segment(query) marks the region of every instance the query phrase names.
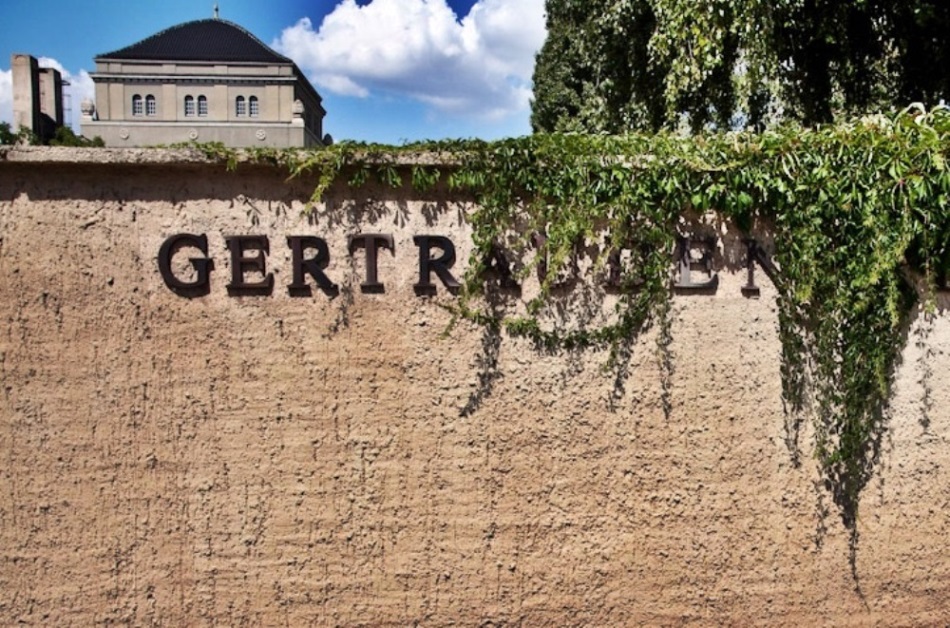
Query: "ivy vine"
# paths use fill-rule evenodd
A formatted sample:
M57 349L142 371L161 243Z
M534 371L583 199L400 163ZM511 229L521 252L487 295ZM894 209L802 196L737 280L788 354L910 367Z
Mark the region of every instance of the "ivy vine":
M855 547L859 496L872 475L886 425L892 380L913 305L919 300L932 311L934 290L946 274L950 252L950 169L950 111L914 106L896 114L865 117L847 123L809 129L789 126L762 133L725 133L684 137L674 134L613 136L541 135L491 142L474 141L434 142L394 147L345 143L316 151L255 151L243 158L286 166L292 175L316 175L315 202L343 175L354 186L374 177L391 186L411 185L421 192L439 185L470 194L477 201L468 217L473 230L474 249L456 309L458 315L512 335L523 336L550 350L607 346L617 350L653 323L660 322L660 343L669 343L670 273L678 220L684 211L715 212L744 229L767 223L774 231L783 389L790 443L797 462L798 428L807 417L814 421L814 455ZM632 249L636 258L622 277L616 315L608 325L551 330L539 321L552 302L552 278L570 262L574 249L582 242L606 242L609 247ZM516 252L527 252L533 230L547 235L536 257L548 264L547 279L523 316L486 306L486 274L493 247L502 244ZM218 147L204 147L208 154L236 165L235 154Z

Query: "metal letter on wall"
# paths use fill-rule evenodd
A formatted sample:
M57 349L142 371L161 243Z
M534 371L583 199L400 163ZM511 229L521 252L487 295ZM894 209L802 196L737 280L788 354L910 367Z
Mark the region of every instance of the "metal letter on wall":
M674 285L675 290L683 292L713 292L717 289L719 281L718 273L712 271L712 253L716 242L712 239L693 239L680 235L677 248L678 277ZM707 273L710 277L707 281L694 282L691 275L693 270L697 270ZM691 248L695 245L700 245L703 249L701 257L697 259L692 257Z
M268 295L272 292L274 280L272 273L266 272L266 256L269 252L269 242L267 236L257 235L231 236L225 238L227 246L231 253L231 282L227 287L229 294L236 296L253 295ZM246 281L245 276L249 272L259 272L263 277L262 281L252 282ZM258 255L249 258L244 254L250 251L257 251Z
M458 292L460 285L452 275L449 269L455 262L456 256L454 244L449 238L442 236L423 235L413 237L413 241L419 248L419 282L413 286L417 294L435 294L435 286L431 281L431 273L434 271L445 287L453 294ZM434 259L429 255L433 246L442 250L442 255Z
M549 266L547 245L548 239L545 233L536 232L532 234L532 242L541 257L537 264L537 273L538 279L543 285L546 281L549 273ZM554 289L566 288L574 284L577 280L577 275L578 269L576 255L573 251L569 260L565 267L561 268L549 285Z
M326 241L316 236L288 236L287 241L292 251L293 282L288 286L289 294L296 296L308 296L312 291L306 280L306 274L313 278L319 288L325 293L332 296L338 294L338 286L328 278L324 272L330 262L330 255ZM316 256L304 259L304 252L309 249L316 250Z
M741 290L743 295L749 297L758 297L760 294L760 288L755 284L754 275L754 265L757 260L766 274L774 283L777 273L777 269L762 246L754 239L745 239L744 241L747 246L747 285L743 286Z
M393 235L389 234L361 234L349 237L348 249L351 256L358 247L364 247L366 259L366 279L361 285L361 291L369 293L382 293L385 285L378 280L378 257L377 253L379 246L388 249L395 255Z
M167 238L160 248L158 256L158 264L160 272L165 283L172 291L181 296L190 297L204 296L210 292L210 272L213 268L213 260L207 258L208 250L208 244L206 235L178 234ZM188 258L196 274L195 280L186 282L179 279L174 275L171 266L172 258L177 251L185 247L192 247L197 249L206 257L196 258Z
M642 271L637 267L636 262L643 264L650 254L645 245L641 244L636 246L610 249L607 258L605 284L607 289L616 292L635 292L641 289L645 282Z
M483 275L494 275L497 279L501 288L505 290L514 291L520 291L520 286L516 280L513 273L509 262L503 248L496 243L493 243L490 249L483 259Z

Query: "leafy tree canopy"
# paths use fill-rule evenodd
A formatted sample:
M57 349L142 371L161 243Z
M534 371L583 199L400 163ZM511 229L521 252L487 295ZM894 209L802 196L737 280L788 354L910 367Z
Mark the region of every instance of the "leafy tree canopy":
M931 107L950 94L950 2L943 0L620 0L546 0L548 38L537 58L532 123L536 131L583 131L614 134L631 130L650 131L687 125L693 130L745 126L760 128L787 118L809 126L868 111L900 108L917 101Z
M16 135L12 132L10 124L6 122L0 122L0 145L13 145L16 141Z
M90 147L101 147L105 145L101 137L97 136L92 139L77 134L69 126L59 126L54 135L47 144L55 146ZM0 145L13 145L19 143L34 145L41 143L39 138L29 129L21 126L18 133L14 133L9 123L0 121Z
M76 135L74 131L69 127L64 125L57 128L55 135L48 144L55 146L94 147L100 147L104 146L104 142L101 137L97 136L91 140L81 135Z

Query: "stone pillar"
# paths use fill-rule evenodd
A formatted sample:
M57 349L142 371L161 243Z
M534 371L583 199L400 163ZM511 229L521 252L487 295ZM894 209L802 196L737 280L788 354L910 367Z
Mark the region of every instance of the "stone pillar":
M38 64L36 59L30 55L14 53L11 57L13 101L13 122L12 129L15 133L24 127L36 133L35 122L40 117L40 104L39 85L36 79L38 72Z
M63 97L63 83L61 73L53 68L39 68L37 72L37 82L39 86L39 112L50 119L55 126L61 126L64 122Z
M29 55L16 53L11 56L11 63L13 78L13 130L18 133L21 128L27 128L42 141L52 138L58 127L62 125L64 120L62 91L63 85L61 74L58 70L51 68L39 68L37 59Z

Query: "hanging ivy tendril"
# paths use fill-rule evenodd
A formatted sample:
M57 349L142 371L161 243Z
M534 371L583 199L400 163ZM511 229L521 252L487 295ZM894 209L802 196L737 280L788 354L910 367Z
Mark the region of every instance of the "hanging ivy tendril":
M667 315L670 299L670 263L678 219L684 211L717 212L745 230L759 220L774 228L784 402L795 426L806 412L815 424L814 453L826 484L855 540L858 497L870 478L885 427L895 363L903 347L902 333L918 296L932 309L934 288L947 272L950 235L950 171L946 165L950 143L950 112L942 107L929 112L917 105L894 115L860 118L849 123L811 129L790 126L763 133L731 133L685 137L673 134L615 136L539 135L493 142L470 141L432 142L395 147L345 143L316 151L253 150L240 158L286 166L293 175L316 175L315 202L343 175L354 186L373 178L392 186L410 185L420 192L441 185L473 196L476 202L467 218L473 229L474 249L456 311L462 317L531 339L550 350L620 345ZM478 306L486 285L482 273L492 245L535 227L548 235L543 252L554 276L580 241L642 242L635 289L623 290L614 322L595 328L547 331L538 320L552 300L548 284L529 305L527 316L504 316ZM217 146L204 146L208 154L237 165L237 154ZM513 246L529 247L526 236Z

